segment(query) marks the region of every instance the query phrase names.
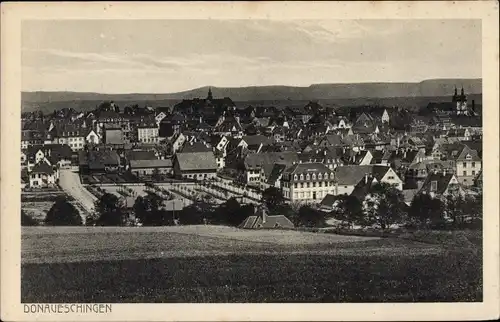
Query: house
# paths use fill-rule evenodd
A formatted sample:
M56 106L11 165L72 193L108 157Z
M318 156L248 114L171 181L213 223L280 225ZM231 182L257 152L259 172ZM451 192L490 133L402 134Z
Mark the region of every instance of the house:
M104 135L104 140L105 144L116 145L121 145L126 143L124 134L122 130L122 128L117 125L111 124L106 124L106 125L103 131Z
M57 171L53 169L51 165L44 161L39 161L41 162L36 163L32 170L29 173L29 186L36 188L42 188L49 187L55 185L56 180L58 176Z
M444 197L450 194L463 194L463 188L461 187L457 178L453 173L441 172L436 173L430 173L425 181L422 186L419 192L422 193L428 194L432 197Z
M455 138L459 141L470 141L471 139L471 132L466 128L462 128L458 129L452 129L449 131L448 132L448 137L451 138Z
M328 134L324 136L319 140L318 145L320 147L333 147L342 146L342 139L340 135L334 134Z
M43 144L44 140L43 137L43 133L42 131L34 130L25 130L23 129L21 133L21 147L22 149L26 149L30 146L35 145L39 145Z
M158 143L159 141L159 129L156 123L150 122L145 122L137 125L137 138L139 142L146 143Z
M220 169L224 168L226 164L225 165L225 160L224 153L216 149L214 149L214 155L216 159L217 167L219 169Z
M79 155L79 164L81 173L101 173L116 172L125 165L121 163L121 159L117 152L114 150L101 149L103 150L99 150L81 151Z
M334 210L337 203L340 197L330 193L326 195L320 203L319 206L320 206L320 210L326 212L330 212Z
M86 129L80 124L63 124L55 126L53 131L49 132L54 134L48 134L48 138L50 141L50 136L52 136L52 142L64 145L68 145L72 151L76 151L83 150L85 143L85 139Z
M481 171L482 167L482 163L477 151L472 149L465 144L463 148L455 159L456 165L456 172L457 178L462 185L468 186L472 186L477 176Z
M335 175L336 181L334 193L336 195L345 194L350 195L358 184L363 180L367 181L371 179L371 183L385 183L393 185L399 190L402 190L403 182L390 166L374 165L348 165L346 166L340 166L336 168Z
M246 218L238 227L242 229L289 229L294 228L294 224L284 215L273 215L271 216L267 214L267 209L265 209L265 206L260 206L255 210L255 214Z
M243 135L243 129L241 125L238 117L232 116L227 116L222 115L219 120L215 126L214 130L214 134L224 135L231 136L237 138L241 138Z
M371 164L376 165L389 165L392 153L393 152L388 149L384 149L386 150L377 150L371 151L372 157Z
M186 141L186 137L181 133L180 133L176 135L171 142L171 150L172 154L174 154L178 152L182 147Z
M226 153L226 148L229 141L226 136L217 136L215 135L211 137L211 144L219 151L223 152L224 157Z
M265 183L275 163L291 165L300 161L297 153L292 151L286 151L284 152L251 153L248 153L243 160L243 173L247 184L260 186L261 182ZM267 165L267 171L262 172L264 165Z
M183 146L180 151L183 152L212 152L212 148L207 144L202 142L186 142Z
M333 193L334 189L334 172L322 163L303 163L293 165L285 170L282 175L281 186L284 197L292 202L316 203L323 199L328 193Z
M176 154L174 160L174 173L177 178L185 178L201 180L206 179L212 178L216 177L218 167L213 151L207 152L181 152Z
M264 190L270 187L274 187L280 189L281 191L281 180L283 172L286 170L287 166L288 165L280 163L276 163L272 165L272 169L267 177L263 166L262 171L265 178L262 182L261 188Z
M28 171L31 171L34 166L38 163L43 161L47 163L52 166L57 165L62 168L66 168L70 166L72 161L72 150L68 145L52 144L42 145L30 146L24 153L26 157L25 161Z
M102 143L100 142L100 138L99 136L94 129L90 129L85 137L85 140L87 144L91 144L96 145Z
M474 179L481 170L482 164L481 159L477 150L470 147L469 145L461 143L454 143L452 144L444 144L439 147L440 156L442 161L451 161L454 166L453 173L455 173L457 178L462 185L471 186L474 184Z
M130 160L130 172L138 177L149 176L154 175L155 171L159 174L170 175L173 173L173 167L171 159L158 159L154 160Z
M355 152L349 149L348 153L344 154L343 160L344 164L365 165L370 165L373 159L373 157L372 153L368 150L361 151Z
M155 117L155 121L158 128L160 123L167 115L165 112L162 111L158 113Z

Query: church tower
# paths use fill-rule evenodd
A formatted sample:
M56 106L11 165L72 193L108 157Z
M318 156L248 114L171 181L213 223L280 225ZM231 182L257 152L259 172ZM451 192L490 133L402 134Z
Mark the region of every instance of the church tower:
M457 89L455 85L455 89L452 101L455 104L456 108L455 113L456 111L456 115L466 115L468 114L467 105L467 98L464 92L464 89L462 85L462 87L460 95L458 95Z
M213 100L213 97L212 92L210 86L209 88L208 94L207 96L207 100Z

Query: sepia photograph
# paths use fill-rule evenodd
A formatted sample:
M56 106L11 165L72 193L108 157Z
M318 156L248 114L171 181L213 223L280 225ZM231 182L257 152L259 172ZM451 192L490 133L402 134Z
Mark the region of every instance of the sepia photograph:
M483 24L480 18L373 19L369 18L234 19L226 18L85 19L68 17L56 19L23 19L19 26L20 117L9 121L20 123L19 185L16 226L20 226L20 301L25 313L56 313L53 305L62 305L68 313L111 313L111 305L94 303L459 303L481 303L485 301L483 220L499 214L484 212L483 177L498 176L498 163L487 173L488 146L483 138L486 110L499 108L487 104L483 82Z

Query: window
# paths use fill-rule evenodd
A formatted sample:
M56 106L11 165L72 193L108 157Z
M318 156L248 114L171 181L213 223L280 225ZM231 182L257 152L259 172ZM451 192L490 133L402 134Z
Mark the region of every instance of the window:
M306 176L306 180L309 180L310 179L310 175L308 173Z
M304 198L304 192L301 192L300 194L300 198Z
M463 176L466 176L467 175L467 171L463 171Z
M334 179L334 175L332 172L330 175L330 179Z
M296 183L294 183L294 188L297 188L298 186L298 184Z
M300 176L300 180L304 180L304 177L302 173Z
M300 186L300 188L304 188L304 183L301 183Z
M433 192L437 191L437 181L431 181L430 191Z
M475 176L475 172L476 171L472 170L472 176Z
M394 178L394 176L388 176L389 181L390 180L393 180Z
M320 174L322 173L318 174L318 180L321 180L322 178L322 174Z
M475 162L472 162L472 168L475 168Z
M314 174L312 174L312 180L316 180L316 175Z
M294 192L294 199L297 199L298 197L298 193L296 192Z
M313 187L316 187L316 182L313 182Z
M463 166L464 168L467 167L467 163L465 162L463 162Z

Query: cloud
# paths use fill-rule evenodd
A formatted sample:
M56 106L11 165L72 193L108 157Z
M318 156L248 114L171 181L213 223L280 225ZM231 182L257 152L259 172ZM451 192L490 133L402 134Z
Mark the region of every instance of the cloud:
M133 87L172 91L212 84L226 86L273 84L301 84L327 82L392 80L396 81L452 76L477 77L481 70L481 37L480 22L461 20L297 20L290 21L251 20L223 20L89 21L53 21L23 22L22 60L24 84L31 89L72 86L74 90L112 88L117 91L120 85L124 91L134 91ZM78 76L78 82L67 75Z

